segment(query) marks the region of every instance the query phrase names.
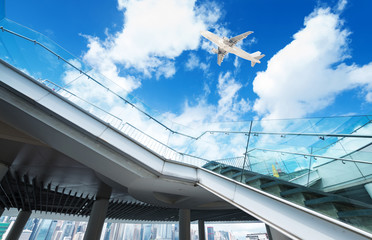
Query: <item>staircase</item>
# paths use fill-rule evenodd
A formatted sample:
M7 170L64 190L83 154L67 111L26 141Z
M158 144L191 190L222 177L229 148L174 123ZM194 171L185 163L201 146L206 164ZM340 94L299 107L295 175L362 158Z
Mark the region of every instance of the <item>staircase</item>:
M214 172L243 183L271 194L315 211L341 221L349 224L366 231L372 232L372 205L359 201L335 194L325 192L315 189L286 181L282 179L275 177L261 174L224 164L215 161L211 161L203 166L205 168Z

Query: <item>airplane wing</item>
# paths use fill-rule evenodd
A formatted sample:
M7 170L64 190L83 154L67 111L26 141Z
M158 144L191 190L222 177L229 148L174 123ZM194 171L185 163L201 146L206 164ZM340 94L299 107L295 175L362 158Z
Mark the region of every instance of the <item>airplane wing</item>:
M252 31L248 31L248 32L241 34L230 39L229 42L233 45L234 45L238 42L245 38L252 33L254 32Z
M224 57L227 53L226 51L220 48L218 48L218 57L217 61L218 65L221 65L222 62Z

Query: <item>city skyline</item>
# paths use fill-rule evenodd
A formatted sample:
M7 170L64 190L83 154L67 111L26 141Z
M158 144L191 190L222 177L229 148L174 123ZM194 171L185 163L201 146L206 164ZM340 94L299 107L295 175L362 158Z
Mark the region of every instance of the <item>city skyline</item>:
M101 236L101 240L148 240L152 239L161 240L178 240L178 224L140 223L114 223L106 222L103 227ZM22 240L82 240L87 226L87 222L72 221L66 220L40 219L38 218L30 218L25 227L20 238ZM210 240L243 240L247 234L258 233L267 233L263 223L214 223L214 224L206 223L205 225L206 239ZM191 240L198 240L198 223L191 223ZM9 227L11 227L16 218L4 216L0 218L1 223L10 223ZM208 233L211 229L213 233L213 239Z

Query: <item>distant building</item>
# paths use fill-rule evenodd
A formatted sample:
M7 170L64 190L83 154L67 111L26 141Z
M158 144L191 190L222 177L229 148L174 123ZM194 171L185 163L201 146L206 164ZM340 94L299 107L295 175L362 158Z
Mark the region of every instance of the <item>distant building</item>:
M214 228L212 227L208 227L207 230L207 234L208 238L206 239L210 240L214 240Z
M157 231L157 235L156 239L167 240L172 240L172 225L170 224L160 224L158 227Z
M2 237L8 228L10 224L10 222L8 223L0 223L0 239L4 239Z
M214 235L214 240L234 240L230 238L230 234L228 232L224 231L216 231Z
M246 240L269 240L267 233L254 233L250 234L247 234L246 236Z
M57 231L53 237L52 240L61 240L62 238L63 232L61 231Z
M145 224L142 226L143 230L143 235L141 240L149 240L151 239L152 231L152 225L150 224Z
M84 236L84 233L82 232L77 232L74 236L73 240L83 240Z
M30 237L32 232L31 230L23 230L22 234L21 235L18 240L29 240Z
M172 240L179 240L179 225L177 224L173 224L175 225L171 228L173 229L172 232L173 230Z

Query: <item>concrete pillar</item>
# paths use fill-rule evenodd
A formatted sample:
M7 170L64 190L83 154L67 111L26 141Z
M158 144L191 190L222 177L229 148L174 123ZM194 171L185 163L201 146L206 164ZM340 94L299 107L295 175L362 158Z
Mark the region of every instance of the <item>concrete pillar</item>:
M190 232L190 209L180 209L179 212L179 240L190 240L191 235Z
M199 236L199 240L205 240L205 227L204 220L198 220L198 228Z
M266 231L268 236L269 240L272 240L271 230L269 226L270 225L265 224Z
M31 214L31 211L27 211L21 210L18 215L15 222L14 223L8 234L6 239L9 240L14 240L19 239L26 224Z
M8 170L8 166L2 163L0 163L0 183L1 181L6 174ZM0 208L0 217L1 217L5 209L1 207Z
M0 217L1 217L5 209L2 207L0 207Z
M107 185L102 183L97 193L96 199L93 205L90 217L88 223L86 231L84 235L84 240L99 240L101 235L102 230L108 207L109 203L109 199L112 191L111 187Z
M273 228L267 225L265 225L267 232L268 235L270 240L291 240L291 238L290 238Z
M8 166L2 163L0 163L0 182L6 174L8 170Z

